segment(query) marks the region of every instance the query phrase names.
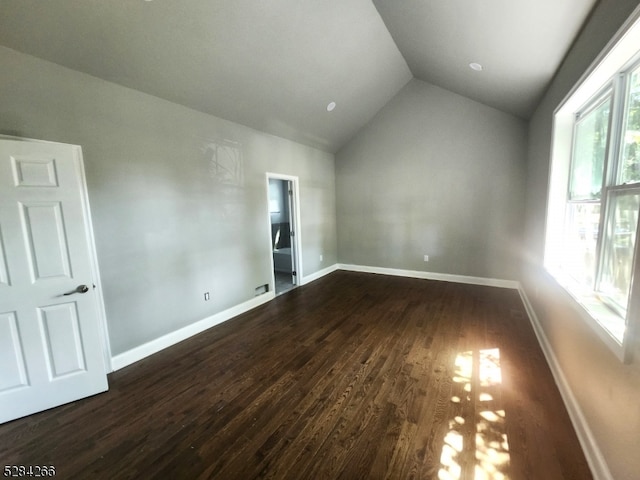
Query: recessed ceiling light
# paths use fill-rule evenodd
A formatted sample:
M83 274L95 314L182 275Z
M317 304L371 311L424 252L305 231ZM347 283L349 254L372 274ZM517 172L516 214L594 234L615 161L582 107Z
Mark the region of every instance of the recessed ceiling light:
M334 110L336 106L336 103L332 101L332 102L329 103L326 108L328 112L330 112Z
M483 69L482 65L478 63L474 62L473 62L469 64L469 66L470 68L476 71L482 71Z

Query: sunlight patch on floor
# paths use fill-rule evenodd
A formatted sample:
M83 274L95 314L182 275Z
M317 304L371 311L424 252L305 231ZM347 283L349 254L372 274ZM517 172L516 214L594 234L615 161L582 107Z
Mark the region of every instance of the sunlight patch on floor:
M505 431L506 411L499 406L502 382L502 374L499 348L462 352L455 358L455 371L452 379L454 383L454 394L450 400L462 410L474 412L473 418L465 418L464 413L456 414L449 422L449 431L446 433L440 459L441 467L438 473L438 480L465 480L469 478L476 480L507 480L510 457L508 440Z

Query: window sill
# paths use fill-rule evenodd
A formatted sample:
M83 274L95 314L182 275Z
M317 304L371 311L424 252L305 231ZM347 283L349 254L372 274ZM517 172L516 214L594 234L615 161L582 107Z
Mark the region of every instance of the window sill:
M596 295L591 291L581 286L565 273L558 269L547 269L548 272L557 283L560 288L567 296L570 302L579 314L598 336L616 355L620 360L624 362L624 352L623 343L625 331L625 320L610 308Z

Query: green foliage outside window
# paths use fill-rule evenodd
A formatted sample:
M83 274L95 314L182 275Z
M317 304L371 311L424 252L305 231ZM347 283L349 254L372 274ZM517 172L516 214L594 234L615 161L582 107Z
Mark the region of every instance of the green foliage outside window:
M630 81L629 98L626 115L626 125L623 142L621 183L631 183L640 181L640 69L631 74Z

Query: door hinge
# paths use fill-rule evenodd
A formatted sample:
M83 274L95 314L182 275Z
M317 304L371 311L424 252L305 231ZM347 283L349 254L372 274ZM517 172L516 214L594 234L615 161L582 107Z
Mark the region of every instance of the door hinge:
M292 271L292 276L297 276L297 272L296 271Z

